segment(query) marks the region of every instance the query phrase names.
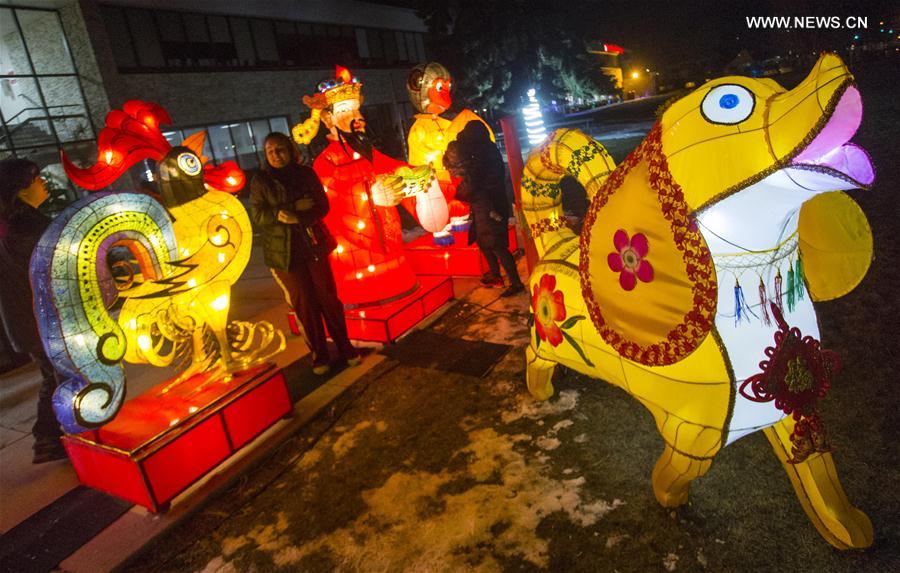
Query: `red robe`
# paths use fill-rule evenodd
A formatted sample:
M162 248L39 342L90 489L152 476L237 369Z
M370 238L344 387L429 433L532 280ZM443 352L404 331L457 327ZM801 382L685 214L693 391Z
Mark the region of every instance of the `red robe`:
M404 256L400 217L395 207L380 207L373 204L370 189L377 175L393 173L397 168L406 164L374 150L372 162L356 154L348 146L346 152L339 142L332 140L314 161L313 167L325 188L330 207L325 223L339 244L330 257L340 299L349 308L389 302L415 290L417 283L416 277Z

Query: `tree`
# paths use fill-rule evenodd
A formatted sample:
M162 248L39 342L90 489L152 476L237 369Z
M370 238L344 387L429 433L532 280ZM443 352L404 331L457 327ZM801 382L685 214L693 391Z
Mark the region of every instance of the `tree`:
M534 87L544 100L564 98L566 94L578 97L588 97L611 92L615 89L585 49L589 23L579 5L558 0L511 0L507 1L447 0L423 0L418 11L430 30L429 49L434 59L446 65L454 74L454 99L476 108L489 108L510 114L519 108L528 89Z

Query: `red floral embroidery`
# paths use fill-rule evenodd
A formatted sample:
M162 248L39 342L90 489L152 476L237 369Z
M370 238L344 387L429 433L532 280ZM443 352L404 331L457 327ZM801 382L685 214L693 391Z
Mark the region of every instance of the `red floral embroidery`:
M532 307L535 319L535 328L540 340L549 342L554 347L558 346L563 340L563 334L557 322L565 320L566 316L563 291L555 290L556 284L556 277L545 273L541 278L539 284L535 285L533 290Z
M613 241L616 251L609 254L607 261L611 271L620 273L619 279L620 285L624 290L629 291L634 290L638 279L642 282L648 283L653 280L653 267L645 258L649 250L648 240L644 234L638 232L630 240L627 231L620 229L614 234Z

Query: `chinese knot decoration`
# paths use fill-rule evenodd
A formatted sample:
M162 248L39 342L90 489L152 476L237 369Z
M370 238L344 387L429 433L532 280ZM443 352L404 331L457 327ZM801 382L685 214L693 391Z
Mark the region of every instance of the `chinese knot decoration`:
M819 402L827 394L832 378L840 369L840 358L835 352L821 348L819 341L810 336L803 336L798 328L790 328L777 305L769 303L778 328L774 334L775 346L766 348L765 354L769 359L760 363L762 372L746 379L740 386L740 393L749 400L760 403L774 401L775 406L787 414L792 414L797 423L791 436L793 463L800 463L814 453L831 451L826 442L825 429L819 414Z

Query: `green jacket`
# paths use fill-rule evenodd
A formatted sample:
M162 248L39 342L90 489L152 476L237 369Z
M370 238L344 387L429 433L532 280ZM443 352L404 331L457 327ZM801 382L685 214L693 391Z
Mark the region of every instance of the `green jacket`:
M298 185L293 189L286 189L279 180L266 171L259 172L251 181L251 219L262 234L264 258L266 265L271 268L287 271L290 267L292 257L315 258L326 256L333 246L329 247L325 246L328 241L322 239L323 235L329 239L328 232L321 220L327 213L329 209L328 201L321 183L313 170L306 166L298 166ZM294 213L300 221L300 225L290 225L279 222L277 216L279 209ZM293 207L296 200L310 196L314 201L314 208L304 211L298 211ZM292 245L292 241L302 239L301 244Z

